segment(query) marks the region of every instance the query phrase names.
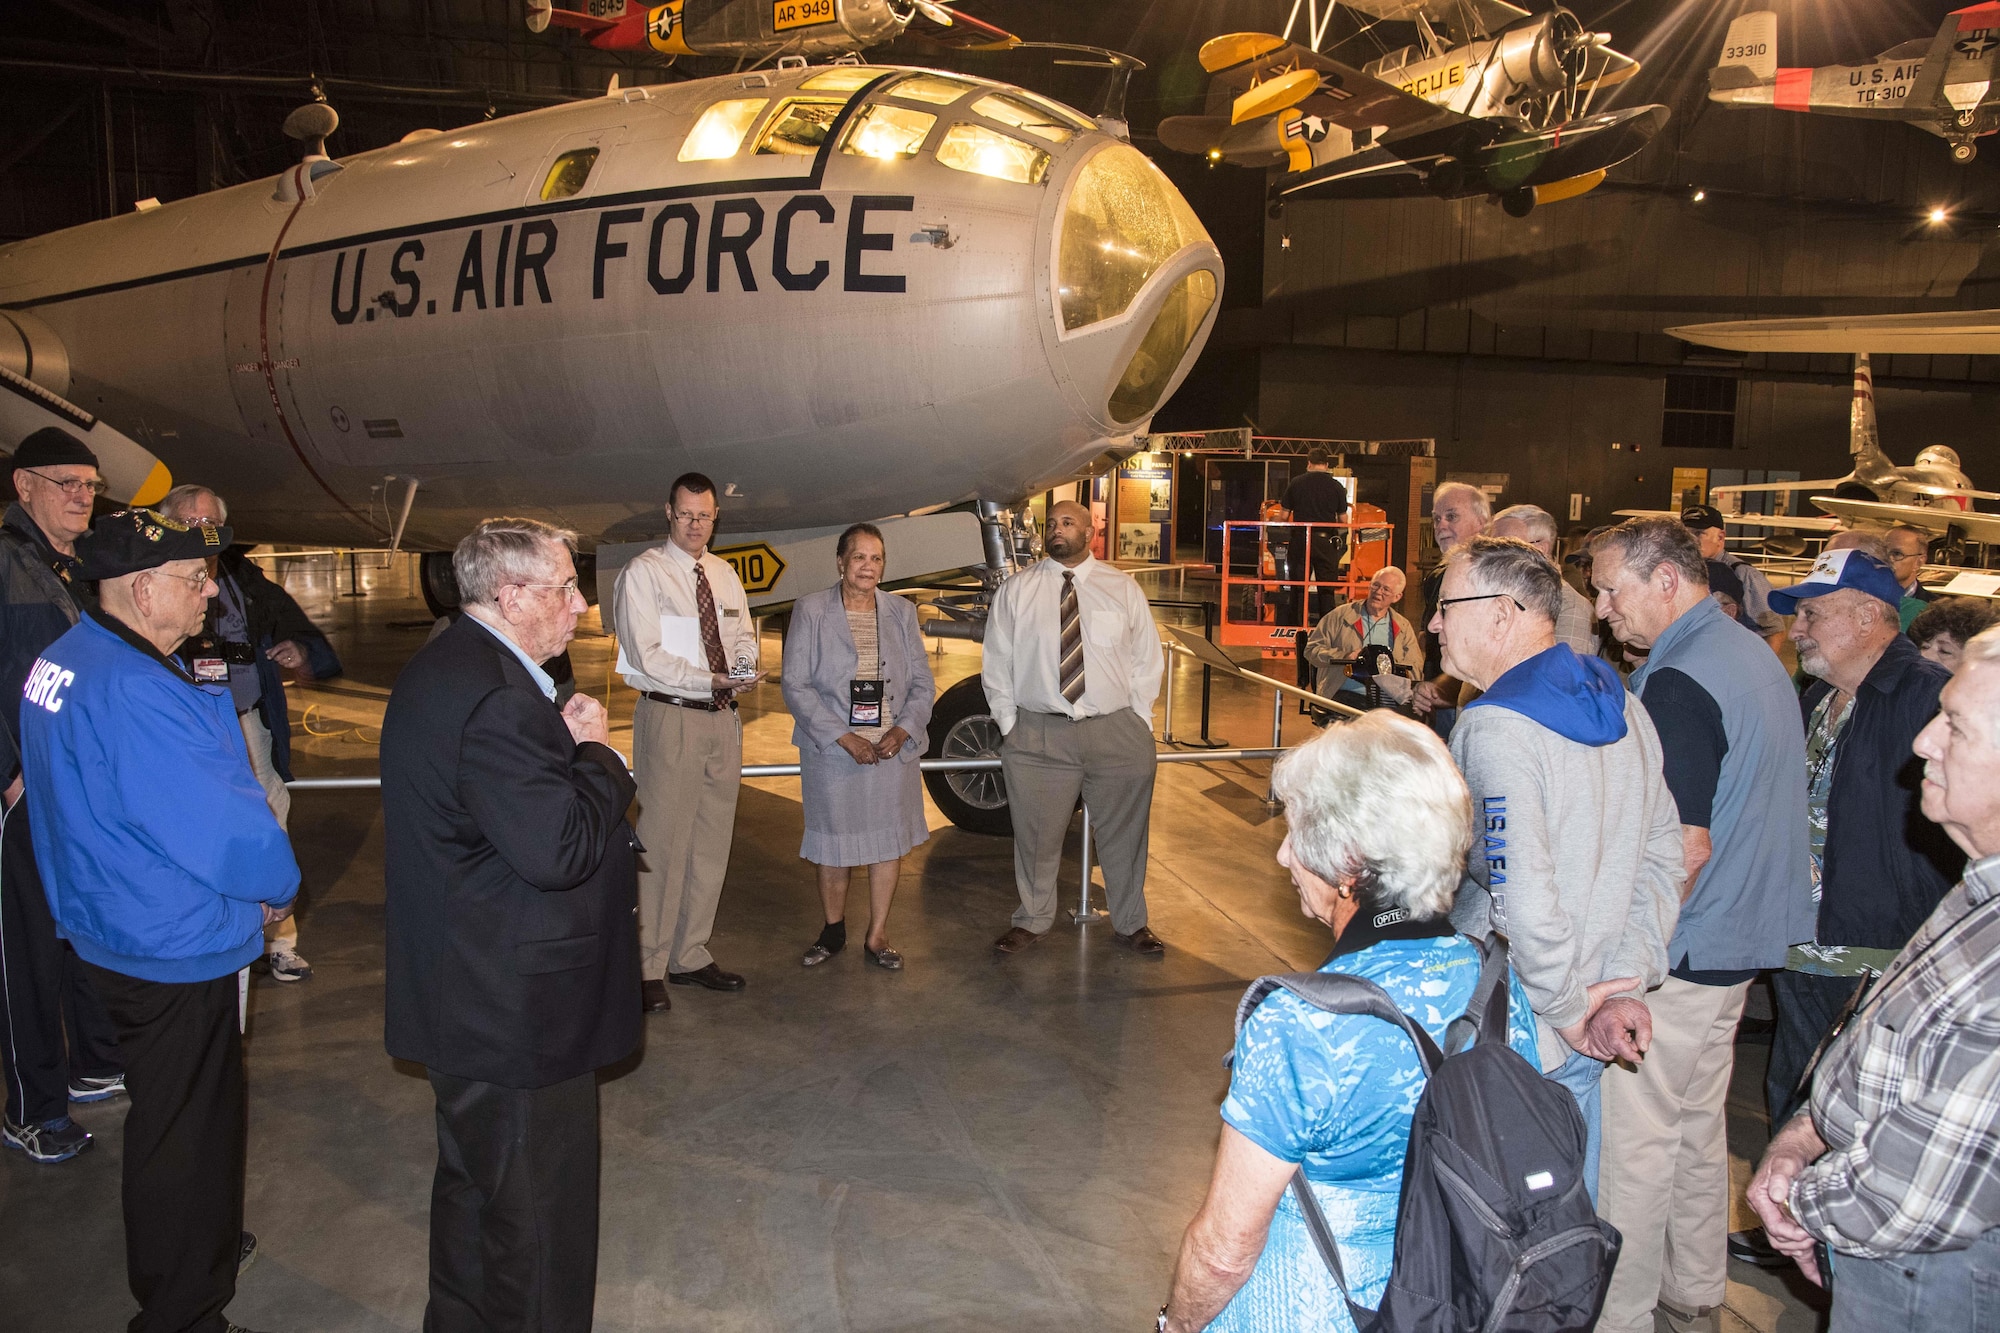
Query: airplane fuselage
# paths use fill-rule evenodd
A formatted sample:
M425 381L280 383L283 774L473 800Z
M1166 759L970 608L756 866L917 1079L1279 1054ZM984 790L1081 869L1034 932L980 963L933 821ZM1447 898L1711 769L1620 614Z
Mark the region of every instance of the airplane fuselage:
M384 539L410 480L417 483L404 543L438 549L491 512L523 512L616 541L655 534L667 482L688 468L712 475L736 529L811 527L983 498L1007 501L1064 478L1143 427L1197 354L1219 304L1220 256L1164 175L1085 117L1000 85L885 68L817 67L654 86L453 130L0 248L0 314L36 322L68 352L68 397L150 447L180 479L216 485L249 538L347 543Z

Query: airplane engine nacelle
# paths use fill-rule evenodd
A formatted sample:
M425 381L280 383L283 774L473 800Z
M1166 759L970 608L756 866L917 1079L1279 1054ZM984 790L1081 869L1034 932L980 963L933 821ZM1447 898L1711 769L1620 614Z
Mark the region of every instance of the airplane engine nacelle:
M1558 92L1567 87L1582 47L1583 33L1579 21L1565 10L1555 9L1537 19L1512 28L1497 39L1499 49L1493 58L1518 92L1532 90L1533 94L1543 95Z

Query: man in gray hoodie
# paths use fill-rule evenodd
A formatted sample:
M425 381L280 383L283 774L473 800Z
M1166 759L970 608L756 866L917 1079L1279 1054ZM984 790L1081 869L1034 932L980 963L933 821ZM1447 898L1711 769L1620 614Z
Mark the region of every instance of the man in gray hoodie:
M1642 994L1667 976L1667 947L1681 903L1682 837L1677 808L1663 777L1661 742L1641 703L1627 693L1613 668L1598 658L1580 657L1554 638L1562 587L1559 571L1540 551L1518 540L1479 537L1450 558L1430 628L1439 637L1446 672L1485 691L1463 710L1449 744L1473 795L1479 830L1452 920L1469 935L1503 934L1536 1015L1543 1072L1575 1095L1588 1133L1584 1177L1595 1197L1600 1133L1599 1080L1607 1060L1643 1060L1652 1025Z

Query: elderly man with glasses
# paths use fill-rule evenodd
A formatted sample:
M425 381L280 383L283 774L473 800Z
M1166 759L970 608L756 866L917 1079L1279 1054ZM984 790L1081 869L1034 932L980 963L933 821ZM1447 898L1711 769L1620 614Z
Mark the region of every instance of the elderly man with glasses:
M673 481L667 507L670 540L639 555L620 571L612 601L623 679L641 694L633 719L634 770L639 792L637 831L643 851L639 883L644 1012L669 1010L668 983L728 992L743 990L745 978L720 968L707 948L730 855L741 772L742 730L736 696L761 681L758 638L741 582L729 564L707 551L719 518L717 487L705 475L690 472Z
M16 500L0 523L0 706L8 731L4 837L0 837L0 1064L5 1077L4 1143L43 1164L69 1160L89 1146L92 1137L68 1115L68 1102L99 1102L123 1092L123 1068L114 1027L71 946L58 936L34 857L28 804L22 801L23 780L12 756L18 749L22 687L40 653L78 623L88 597L77 569L74 542L90 528L94 499L104 491L95 457L83 442L59 429L47 427L22 440L11 461Z
M197 682L172 655L201 626L213 585L205 562L229 545L230 531L183 524L149 509L108 513L76 542L80 578L99 580L100 604L40 654L19 697L25 790L51 910L115 1023L132 1099L122 1130L122 1198L128 1283L141 1308L134 1329L222 1330L242 1255L255 1244L242 1230L247 1126L238 972L261 952L264 926L289 911L301 878L290 845L249 769L227 686Z
M1667 945L1678 916L1683 875L1681 825L1663 776L1661 742L1641 702L1626 692L1613 667L1596 657L1581 657L1555 637L1563 581L1551 560L1519 540L1477 536L1447 561L1431 629L1439 638L1445 672L1484 691L1464 708L1449 743L1472 792L1479 831L1452 916L1459 929L1476 937L1502 932L1536 1015L1542 1071L1576 1096L1588 1135L1584 1176L1595 1199L1600 1137L1600 1078L1608 1060L1641 1061L1651 1040L1651 1018L1642 996L1667 975Z

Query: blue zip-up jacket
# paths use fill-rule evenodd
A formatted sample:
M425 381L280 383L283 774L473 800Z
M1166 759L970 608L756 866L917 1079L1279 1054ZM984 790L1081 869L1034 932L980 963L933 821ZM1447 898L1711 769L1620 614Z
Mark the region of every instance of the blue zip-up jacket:
M283 905L295 897L301 877L290 845L252 772L229 690L197 684L120 621L94 609L42 653L28 673L20 708L22 753L35 853L57 928L86 962L142 980L173 983L207 981L241 969L262 950L262 904Z

